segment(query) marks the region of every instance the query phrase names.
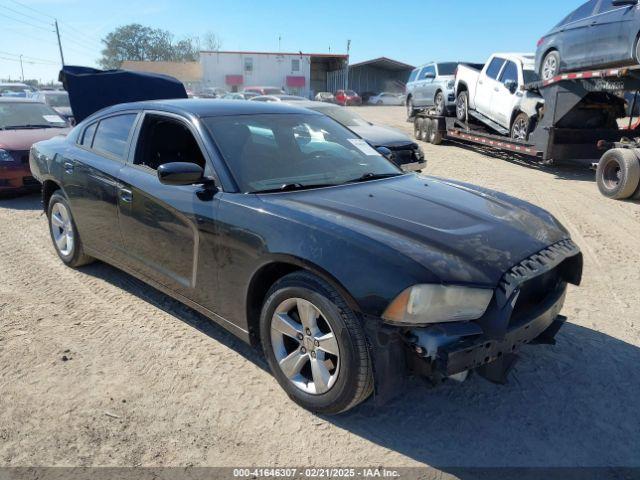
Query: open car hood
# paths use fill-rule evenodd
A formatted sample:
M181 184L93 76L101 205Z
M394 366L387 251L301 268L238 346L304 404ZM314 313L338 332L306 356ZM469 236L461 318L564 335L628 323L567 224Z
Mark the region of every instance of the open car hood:
M118 104L139 101L181 98L188 98L184 85L176 79L166 75L118 70L109 70L105 71L82 66L64 66L59 75L59 79L68 93L71 107L74 117L78 123L94 113L104 108Z

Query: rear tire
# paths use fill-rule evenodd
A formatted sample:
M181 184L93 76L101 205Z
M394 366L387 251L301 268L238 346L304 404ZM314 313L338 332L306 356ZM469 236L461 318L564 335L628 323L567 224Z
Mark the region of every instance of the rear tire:
M458 120L462 122L466 122L468 118L468 112L469 98L468 91L465 90L459 93L456 100L456 116Z
M540 78L544 81L549 80L556 76L560 73L560 54L555 50L548 53L544 58L541 65L539 75L540 73Z
M65 197L60 191L56 191L50 198L47 213L50 234L56 252L62 261L69 267L76 268L90 263L95 260L84 253L83 246L72 216L70 207Z
M310 411L325 414L336 414L351 409L369 397L373 390L373 372L366 338L360 320L335 289L318 277L308 272L295 272L284 277L271 287L263 306L260 321L261 343L273 375L292 400Z
M612 149L605 153L598 164L596 175L598 187L601 193L605 196L612 199L626 199L634 195L640 187L640 162L637 155L634 150L628 149Z
M421 131L423 119L421 118L414 118L414 137L417 141L421 139Z
M428 137L428 142L434 145L440 145L443 141L443 135L439 128L439 123L437 119L433 119L429 122Z
M429 140L429 134L431 130L431 128L432 122L430 118L424 118L423 120L420 138L421 141L428 142Z

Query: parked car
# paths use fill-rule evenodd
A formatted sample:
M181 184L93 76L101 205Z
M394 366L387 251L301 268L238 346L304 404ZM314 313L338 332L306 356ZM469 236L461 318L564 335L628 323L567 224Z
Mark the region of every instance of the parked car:
M26 190L38 189L40 185L33 177L29 169L28 157L30 148L34 142L48 139L68 132L68 124L57 112L47 105L29 99L6 97L0 97L0 194L11 194Z
M275 94L271 95L261 95L250 98L251 101L266 102L292 102L307 101L307 99L303 97L292 95Z
M364 119L352 111L341 106L320 102L307 101L303 102L296 102L292 105L310 109L328 116L349 129L365 140L373 147L377 149L389 149L388 158L405 171L420 171L426 168L427 161L424 153L417 143L403 133L388 127L374 124Z
M544 81L561 73L576 70L613 66L621 66L640 63L640 49L638 41L640 29L640 13L637 0L590 0L573 11L538 41L536 56L536 70Z
M497 53L492 55L481 70L465 64L459 65L456 75L455 85L456 99L456 116L461 121L466 121L470 115L487 126L503 134L509 134L513 139L526 140L532 128L532 123L543 100L539 94L525 91L522 87L539 79L534 68L534 58L533 54Z
M221 87L204 87L198 94L198 98L221 98L228 94L228 90Z
M34 99L40 102L45 103L51 107L72 125L74 124L73 113L70 106L68 92L61 90L44 90L36 93Z
M400 105L404 105L404 97L400 94L387 92L383 92L373 96L369 97L367 103L374 105L392 105L396 106Z
M250 93L254 93L258 95L286 95L286 92L282 88L276 87L269 87L251 86L243 88L243 93L249 92Z
M435 378L451 377L488 364L483 376L506 370L521 345L534 341L549 343L564 321L559 316L569 283L579 284L583 258L564 227L544 210L506 195L467 184L404 173L349 130L325 115L279 103L190 100L164 100L124 104L106 108L83 121L67 136L35 144L29 162L34 175L43 183L43 198L53 245L62 263L75 268L96 258L111 263L205 314L247 342L261 346L275 378L294 401L315 412L333 414L351 409L376 391L378 398L397 393L408 370Z
M31 98L36 94L36 89L28 85L23 83L13 82L6 82L4 83L0 83L0 97L10 97L27 98Z
M335 102L336 103L343 106L354 105L362 105L362 99L357 93L352 90L339 90L334 94Z
M234 92L236 93L228 93L222 96L221 99L226 100L246 100L245 95L242 93Z
M334 103L335 101L335 96L330 92L318 92L315 97L315 101Z

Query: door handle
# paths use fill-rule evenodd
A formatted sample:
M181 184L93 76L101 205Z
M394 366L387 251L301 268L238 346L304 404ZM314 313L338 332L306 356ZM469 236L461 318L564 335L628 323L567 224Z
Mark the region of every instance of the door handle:
M119 196L122 202L127 203L131 203L132 201L132 191L127 189L121 188L119 191Z
M74 165L72 162L66 161L64 163L64 169L65 173L70 174L72 174L74 170Z

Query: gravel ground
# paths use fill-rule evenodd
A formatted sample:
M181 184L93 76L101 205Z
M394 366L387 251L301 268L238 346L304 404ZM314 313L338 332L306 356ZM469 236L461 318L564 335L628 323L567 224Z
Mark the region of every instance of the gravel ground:
M447 384L434 389L414 379L398 400L378 409L369 402L350 413L334 418L320 418L296 407L279 388L257 353L196 313L110 266L97 263L77 271L64 267L54 253L36 195L0 202L0 465L113 466L257 465L270 466L432 466L444 470L467 466L640 466L640 373L640 248L640 204L608 200L599 195L592 172L566 168L542 168L507 156L499 158L454 145L423 146L429 160L427 173L472 182L532 201L551 211L567 226L585 254L584 284L571 289L564 312L571 322L559 333L557 346L526 347L506 386L495 386L474 375L462 385ZM400 107L363 107L357 111L370 120L410 131Z

